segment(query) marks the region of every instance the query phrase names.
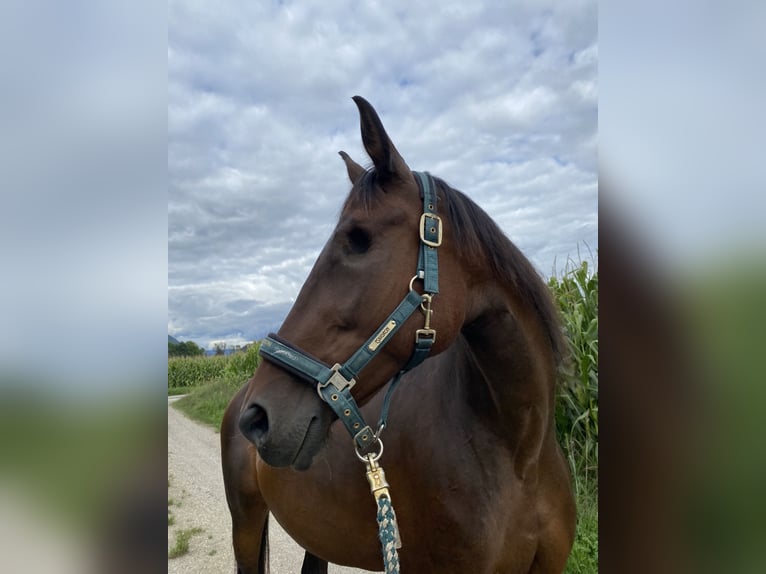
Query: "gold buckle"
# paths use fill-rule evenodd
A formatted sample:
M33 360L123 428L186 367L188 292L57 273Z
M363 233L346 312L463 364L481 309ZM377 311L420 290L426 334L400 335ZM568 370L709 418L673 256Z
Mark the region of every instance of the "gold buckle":
M352 388L356 383L355 379L347 380L339 371L342 366L338 362L331 368L332 374L325 384L317 384L317 392L322 396L320 391L330 385L332 385L340 392L347 388Z
M421 241L425 244L432 247L439 247L442 242L442 226L440 217L438 215L431 213L424 213L421 215L419 229ZM430 232L432 233L437 232L437 241L430 241L425 238L426 220L430 218L436 221L436 227Z
M416 345L422 339L428 338L432 340L432 344L434 344L436 339L436 330L428 328L418 329L416 332L415 339Z

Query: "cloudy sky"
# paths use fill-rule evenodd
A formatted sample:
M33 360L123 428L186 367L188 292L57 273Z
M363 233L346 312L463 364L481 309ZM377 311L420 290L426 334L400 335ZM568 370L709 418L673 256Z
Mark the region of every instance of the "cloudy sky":
M350 96L361 94L377 108L390 136L412 169L428 170L469 195L490 214L546 277L572 258L587 258L597 250L597 187L598 73L597 10L595 1L565 2L442 1L435 10L431 3L325 0L321 2L176 2L169 2L168 68L168 332L182 340L193 340L206 347L219 340L233 345L259 338L279 326L332 229L350 185L337 151L344 150L363 165L369 164L359 137L358 114Z

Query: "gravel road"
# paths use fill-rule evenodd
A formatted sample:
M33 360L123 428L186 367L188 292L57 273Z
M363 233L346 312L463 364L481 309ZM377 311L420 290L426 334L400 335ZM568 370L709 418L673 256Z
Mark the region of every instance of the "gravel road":
M189 419L169 405L179 397L168 397L168 486L169 512L175 522L168 529L168 551L175 545L177 532L187 529L198 528L202 531L193 535L189 542L189 553L168 561L168 574L228 574L236 571L231 540L231 524L225 498L221 468L219 435L211 429ZM269 524L271 565L271 574L292 574L300 572L304 551L284 531L272 516ZM329 574L357 574L368 571L338 566L330 564Z

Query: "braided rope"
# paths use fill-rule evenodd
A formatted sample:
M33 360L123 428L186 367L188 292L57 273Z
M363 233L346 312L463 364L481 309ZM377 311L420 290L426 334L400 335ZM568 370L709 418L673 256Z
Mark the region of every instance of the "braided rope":
M396 520L393 507L389 498L385 496L381 496L378 500L378 509L377 518L379 526L379 536L381 543L385 570L385 574L400 574L399 561L397 549L397 529Z

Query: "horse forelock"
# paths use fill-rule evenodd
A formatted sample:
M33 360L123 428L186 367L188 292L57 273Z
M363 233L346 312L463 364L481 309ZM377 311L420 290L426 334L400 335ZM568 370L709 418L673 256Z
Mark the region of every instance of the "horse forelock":
M369 212L374 206L377 199L379 199L382 192L377 180L377 175L374 168L369 168L353 186L343 205L343 210L352 205L360 205L365 212Z

